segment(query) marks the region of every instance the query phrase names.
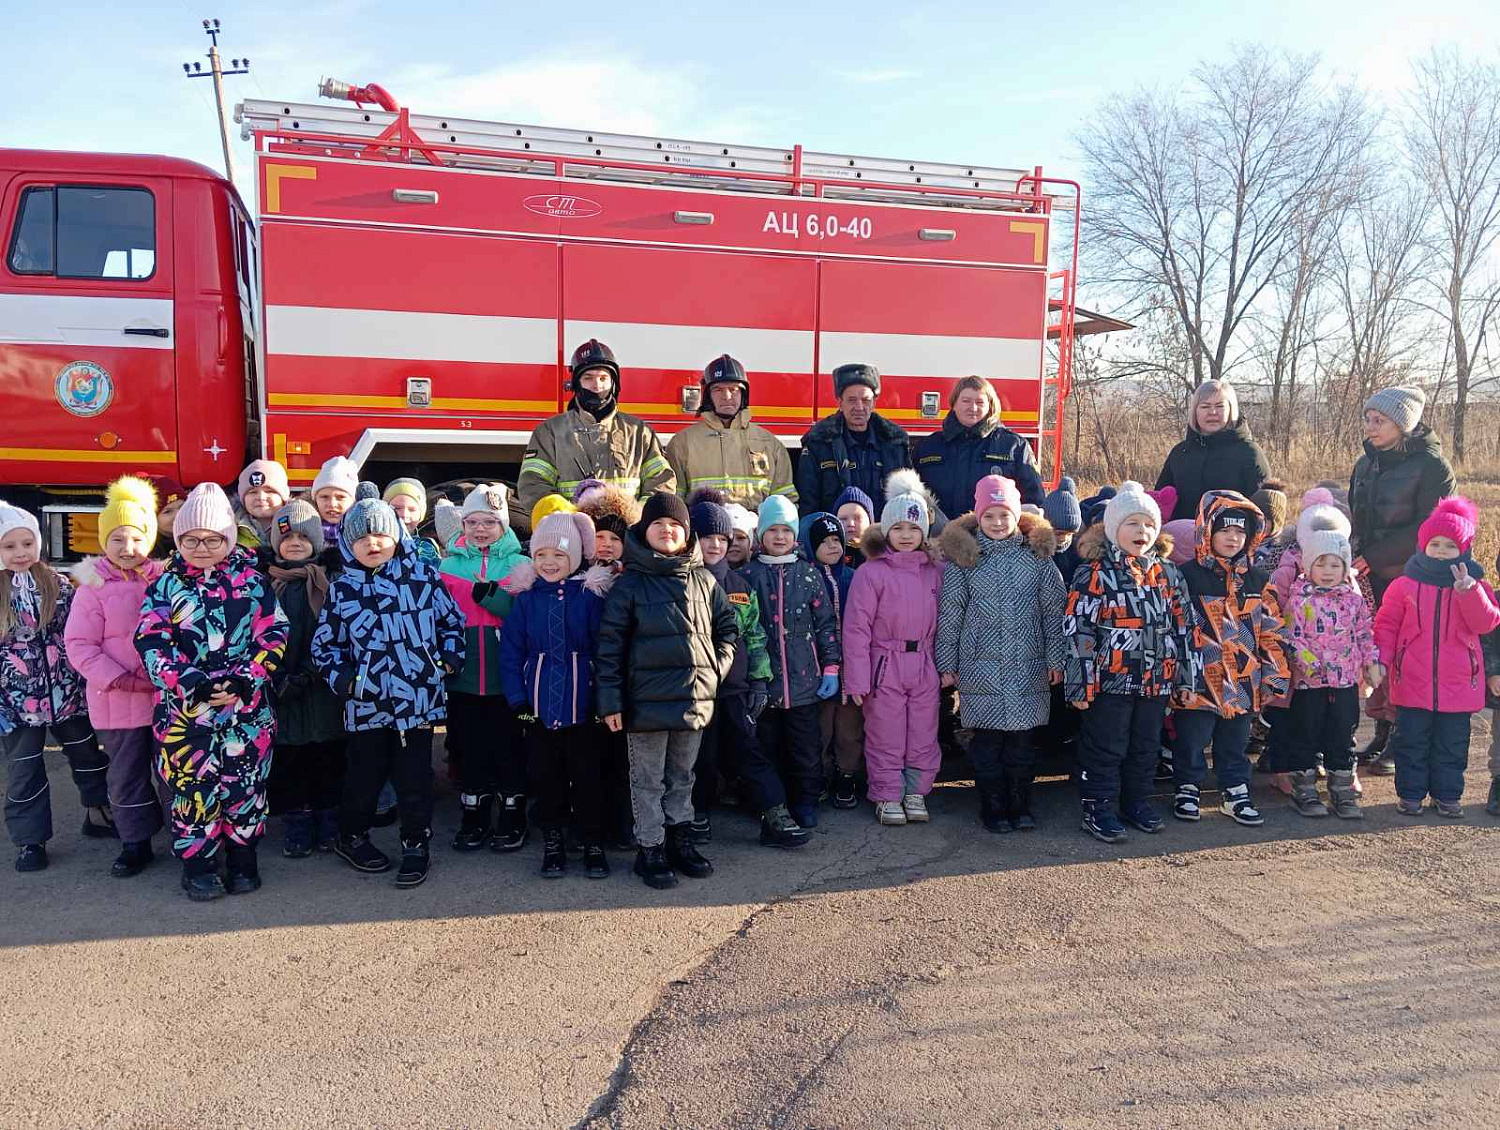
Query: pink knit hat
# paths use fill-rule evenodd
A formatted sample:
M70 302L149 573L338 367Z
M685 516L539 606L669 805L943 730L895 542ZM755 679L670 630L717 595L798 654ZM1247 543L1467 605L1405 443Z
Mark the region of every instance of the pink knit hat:
M175 516L173 524L173 535L176 539L193 530L206 530L221 534L232 544L236 540L237 524L228 496L217 483L207 482L195 486L189 493Z
M998 505L1007 509L1018 519L1021 511L1021 501L1018 489L1014 481L1005 477L993 474L981 478L976 485L974 499L974 514L980 516L989 509Z
M259 487L269 488L277 493L284 504L290 499L291 493L286 469L279 463L273 460L257 459L248 464L239 475L237 489L241 500L249 490Z
M530 549L533 556L540 549L553 549L562 551L567 555L570 565L570 574L577 571L584 559L592 559L595 551L595 534L593 522L586 513L573 511L555 511L542 517L530 539Z
M1439 500L1432 514L1420 525L1418 533L1418 546L1423 552L1432 538L1440 536L1449 538L1457 544L1461 552L1469 552L1476 535L1478 511L1474 503L1465 497L1456 495Z
M1173 540L1173 547L1168 558L1173 564L1182 565L1194 559L1196 540L1196 519L1178 519L1166 523L1162 528L1162 533L1170 536Z

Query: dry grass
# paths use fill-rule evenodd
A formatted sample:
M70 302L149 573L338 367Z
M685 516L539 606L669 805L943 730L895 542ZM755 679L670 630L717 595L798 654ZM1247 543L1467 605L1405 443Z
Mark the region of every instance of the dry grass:
M1097 419L1093 405L1084 406L1084 424L1077 434L1076 458L1072 422L1064 447L1064 470L1075 478L1082 493L1092 493L1099 485L1133 478L1152 487L1168 452L1183 437L1181 419L1154 412L1122 398L1099 403ZM1346 487L1360 450L1357 439L1332 440L1315 436L1310 428L1300 429L1284 452L1266 449L1274 476L1286 482L1294 510L1301 492L1327 479ZM1473 557L1490 571L1500 550L1500 458L1488 450L1492 443L1475 444L1486 449L1485 455L1455 466L1460 492L1473 500L1480 509L1479 530ZM1493 436L1500 423L1500 413L1485 413L1470 423L1470 436ZM1439 424L1446 448L1451 438ZM1252 429L1257 422L1253 412L1250 416Z

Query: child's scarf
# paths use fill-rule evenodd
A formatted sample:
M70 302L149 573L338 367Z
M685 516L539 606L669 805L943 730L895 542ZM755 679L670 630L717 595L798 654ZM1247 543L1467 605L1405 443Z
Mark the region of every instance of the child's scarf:
M1445 560L1431 557L1423 553L1414 554L1409 558L1403 571L1406 576L1420 583L1443 588L1452 588L1455 581L1450 566L1457 565L1464 567L1475 580L1482 580L1485 575L1483 568L1466 552L1457 558Z

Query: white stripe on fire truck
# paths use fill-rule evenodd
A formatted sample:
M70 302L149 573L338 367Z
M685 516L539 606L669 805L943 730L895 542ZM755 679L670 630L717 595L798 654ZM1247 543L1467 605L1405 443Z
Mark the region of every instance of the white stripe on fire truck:
M551 319L273 305L267 308L267 353L273 355L545 365L555 363L557 352L556 323ZM697 371L721 353L731 353L752 372L794 373L810 369L815 337L811 330L568 320L563 328L566 349L594 336L609 345L627 368ZM1029 339L913 334L825 332L821 335L820 370L824 374L846 361L868 361L888 374L956 377L972 373L1012 379L1032 379L1040 370L1042 342Z
M173 349L173 302L169 299L137 297L96 297L44 294L0 294L0 343L167 350ZM165 330L168 336L124 333L126 328Z
M824 331L820 336L819 371L826 374L843 363L860 361L874 364L883 374L958 377L971 374L995 378L1036 379L1041 372L1042 343L1040 339L989 337L837 332Z
M553 319L400 311L269 305L266 310L267 352L274 355L468 362L504 362L520 364L556 364L557 354L557 326Z
M811 331L740 327L567 320L564 326L564 340L570 348L593 337L609 345L625 367L674 370L699 370L724 352L733 355L751 372L792 373L808 371L812 364L814 335Z

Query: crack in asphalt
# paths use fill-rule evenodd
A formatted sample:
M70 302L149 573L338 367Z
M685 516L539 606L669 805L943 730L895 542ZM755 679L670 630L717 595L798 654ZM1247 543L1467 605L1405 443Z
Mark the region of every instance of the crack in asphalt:
M692 966L660 988L642 1017L632 1027L622 1045L618 1060L604 1088L572 1128L578 1130L602 1120L611 1126L618 1126L617 1107L632 1080L634 1052L654 1024L661 1020L664 1007L676 987L675 982L688 980L731 945L748 937L758 922L781 907L819 887L824 876L868 851L872 837L868 826L864 835L805 876L784 895L762 904L747 914L738 927L721 941L708 948ZM797 1089L781 1108L786 1112L803 1092L805 1084L826 1065L853 1028L852 1023L814 1067L805 1074ZM905 864L906 868L927 866L953 856L959 848L953 846L929 859L919 859ZM840 877L845 881L890 870L885 866Z

